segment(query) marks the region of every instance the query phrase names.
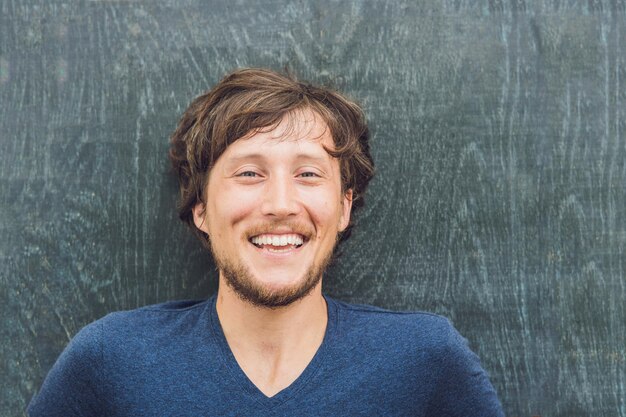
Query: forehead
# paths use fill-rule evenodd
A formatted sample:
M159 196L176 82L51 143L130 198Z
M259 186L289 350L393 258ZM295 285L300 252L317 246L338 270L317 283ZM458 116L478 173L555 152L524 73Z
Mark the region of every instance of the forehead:
M316 112L310 109L299 109L285 115L277 124L253 131L229 145L222 156L236 157L238 153L253 149L260 151L263 147L273 152L284 144L283 148L299 148L303 151L323 153L326 157L330 157L324 148L333 149L334 143L330 129L321 116Z

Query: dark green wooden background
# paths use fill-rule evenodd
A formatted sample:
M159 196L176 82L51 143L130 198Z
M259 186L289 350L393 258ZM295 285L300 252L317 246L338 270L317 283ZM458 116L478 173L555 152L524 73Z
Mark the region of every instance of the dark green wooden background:
M626 17L625 1L468 1L250 0L228 1L0 0L0 234L0 416L19 415L70 338L83 326L109 312L172 299L205 297L216 289L213 263L178 221L175 213L176 183L168 173L167 140L186 104L232 69L245 66L289 67L305 79L336 86L364 103L371 124L373 153L378 169L354 235L325 280L326 291L337 298L399 309L424 309L449 316L482 359L509 416L626 416Z

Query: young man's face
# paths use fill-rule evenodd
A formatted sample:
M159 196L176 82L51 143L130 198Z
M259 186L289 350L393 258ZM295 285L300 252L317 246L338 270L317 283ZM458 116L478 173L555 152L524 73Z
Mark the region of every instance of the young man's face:
M220 271L220 281L227 284L246 300L258 305L272 307L289 304L303 297L319 284L324 270L331 258L338 233L347 227L350 217L352 191L342 194L339 161L328 154L323 147L333 148L333 141L329 130L319 115L308 109L285 117L276 128L237 141L230 145L217 161L210 173L206 196L206 206L200 203L194 209L194 221L197 227L209 235L214 258Z

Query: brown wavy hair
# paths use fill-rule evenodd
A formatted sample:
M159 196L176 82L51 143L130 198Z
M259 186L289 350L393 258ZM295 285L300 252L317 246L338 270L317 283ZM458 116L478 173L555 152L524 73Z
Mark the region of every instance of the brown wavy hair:
M209 172L228 146L237 140L257 130L275 126L287 115L299 110L310 109L322 118L330 130L334 143L334 149L326 149L331 156L339 159L343 192L353 189L352 213L358 211L363 205L363 195L374 172L374 163L369 150L369 132L362 109L353 101L331 89L298 81L292 74L281 74L267 69L241 69L233 72L221 80L214 88L194 99L182 116L170 140L169 157L180 184L179 216L206 245L207 235L194 226L192 209L199 202L205 202L205 193ZM340 236L341 242L349 237L353 225L352 216L349 226Z

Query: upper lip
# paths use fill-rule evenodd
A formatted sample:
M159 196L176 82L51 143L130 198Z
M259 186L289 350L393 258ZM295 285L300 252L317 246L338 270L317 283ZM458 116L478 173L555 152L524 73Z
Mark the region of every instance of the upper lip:
M267 231L269 232L264 232L252 235L247 239L250 240L256 237L264 235L272 235L276 236L289 235L297 235L301 237L305 242L308 241L308 237L304 234L292 231L283 231L279 232L275 231Z
M279 226L280 227L273 228L259 232L255 232L254 234L249 235L249 239L257 236L264 235L278 235L295 234L301 236L307 241L309 236L301 231L297 231L291 228L287 227L283 227Z
M272 231L268 232L264 232L260 233L250 236L250 238L263 235L277 235L277 236L294 234L297 235L304 237L304 235L300 233L291 231L287 232L281 232Z

